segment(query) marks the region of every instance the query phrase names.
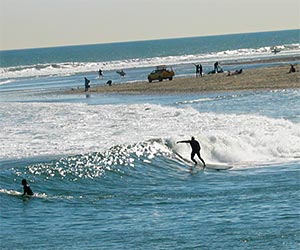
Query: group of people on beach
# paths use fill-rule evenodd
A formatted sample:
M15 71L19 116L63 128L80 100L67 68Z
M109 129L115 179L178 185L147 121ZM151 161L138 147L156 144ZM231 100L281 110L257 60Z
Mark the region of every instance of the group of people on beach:
M85 92L87 92L91 86L90 87L90 83L91 81L85 77L84 78L84 84ZM101 69L99 69L98 72L99 79L103 79L104 77L103 70ZM122 77L123 77L127 74L123 71L125 70L120 70L115 72L120 75ZM110 86L112 85L112 80L109 80L105 83Z
M196 78L198 77L202 77L203 75L203 68L201 64L199 64L193 63L193 64L195 67L195 74ZM210 74L222 73L224 72L218 61L214 63L214 69L207 74ZM86 92L89 90L90 86L90 80L85 77L84 78L84 82L85 92ZM231 76L241 74L243 71L243 69L238 69L240 70L235 70L234 72L228 71L228 74L226 75ZM122 77L124 77L126 74L123 69L115 72L120 75ZM293 64L291 64L290 67L290 69L288 73L292 73L296 72L296 70ZM104 77L102 68L101 70L100 68L98 72L99 78L99 79ZM112 80L109 80L105 83L110 86L112 85Z
M203 75L203 69L201 64L195 64L194 62L194 65L196 69L196 78L200 76L201 78Z
M207 73L209 74L222 73L224 72L221 66L220 67L220 63L218 61L214 63L214 69L211 71ZM200 76L201 78L203 75L203 69L201 64L197 64L193 63L195 67L196 78Z

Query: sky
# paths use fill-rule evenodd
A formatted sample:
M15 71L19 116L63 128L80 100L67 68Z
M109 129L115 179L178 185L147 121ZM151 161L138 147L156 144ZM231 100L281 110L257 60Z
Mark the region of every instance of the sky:
M117 42L200 36L280 30L295 29L300 29L300 0L294 0L0 0L0 50L46 47Z

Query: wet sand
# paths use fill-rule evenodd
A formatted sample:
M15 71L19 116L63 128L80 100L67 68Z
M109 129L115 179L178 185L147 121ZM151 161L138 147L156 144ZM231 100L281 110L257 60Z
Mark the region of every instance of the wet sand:
M255 90L300 88L300 76L299 71L300 65L295 65L296 71L295 73L288 73L289 69L289 64L285 65L244 70L241 74L228 76L227 72L225 73L212 74L201 77L176 78L176 75L172 81L166 80L159 82L157 81L150 83L146 81L132 83L114 84L111 86L91 86L90 90L86 92L82 89L77 89L66 91L65 94L94 93L107 93L130 94L158 94L185 93L208 92Z

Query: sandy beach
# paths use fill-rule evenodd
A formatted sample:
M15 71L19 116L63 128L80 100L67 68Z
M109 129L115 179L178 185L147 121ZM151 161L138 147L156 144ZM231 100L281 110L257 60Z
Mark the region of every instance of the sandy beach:
M295 73L289 73L289 64L282 66L265 67L261 68L244 70L240 75L228 75L228 72L216 74L204 75L203 77L175 78L171 81L165 79L162 83L157 81L150 83L146 81L132 83L114 84L111 86L94 86L92 85L89 91L91 93L107 93L130 94L149 94L188 93L203 92L226 91L258 90L271 89L300 88L300 82L299 65L295 65L296 71ZM82 88L65 91L66 94L85 93Z

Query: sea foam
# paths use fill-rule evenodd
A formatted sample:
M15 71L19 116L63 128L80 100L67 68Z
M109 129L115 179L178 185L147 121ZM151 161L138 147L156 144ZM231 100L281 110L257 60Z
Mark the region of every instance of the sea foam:
M2 133L0 140L0 159L8 159L41 156L46 155L64 155L85 154L93 152L106 152L117 146L126 147L140 143L150 143L153 148L161 151L166 145L169 152L175 151L189 158L190 148L184 144L176 144L176 140L186 140L194 135L201 143L203 157L209 161L214 162L237 164L248 164L293 161L300 156L300 124L281 119L276 119L254 115L237 115L206 113L202 113L190 107L184 108L168 107L150 104L116 105L104 105L90 106L83 104L47 103L3 103L0 109L2 116L0 122ZM162 141L157 147L151 142L154 138Z

